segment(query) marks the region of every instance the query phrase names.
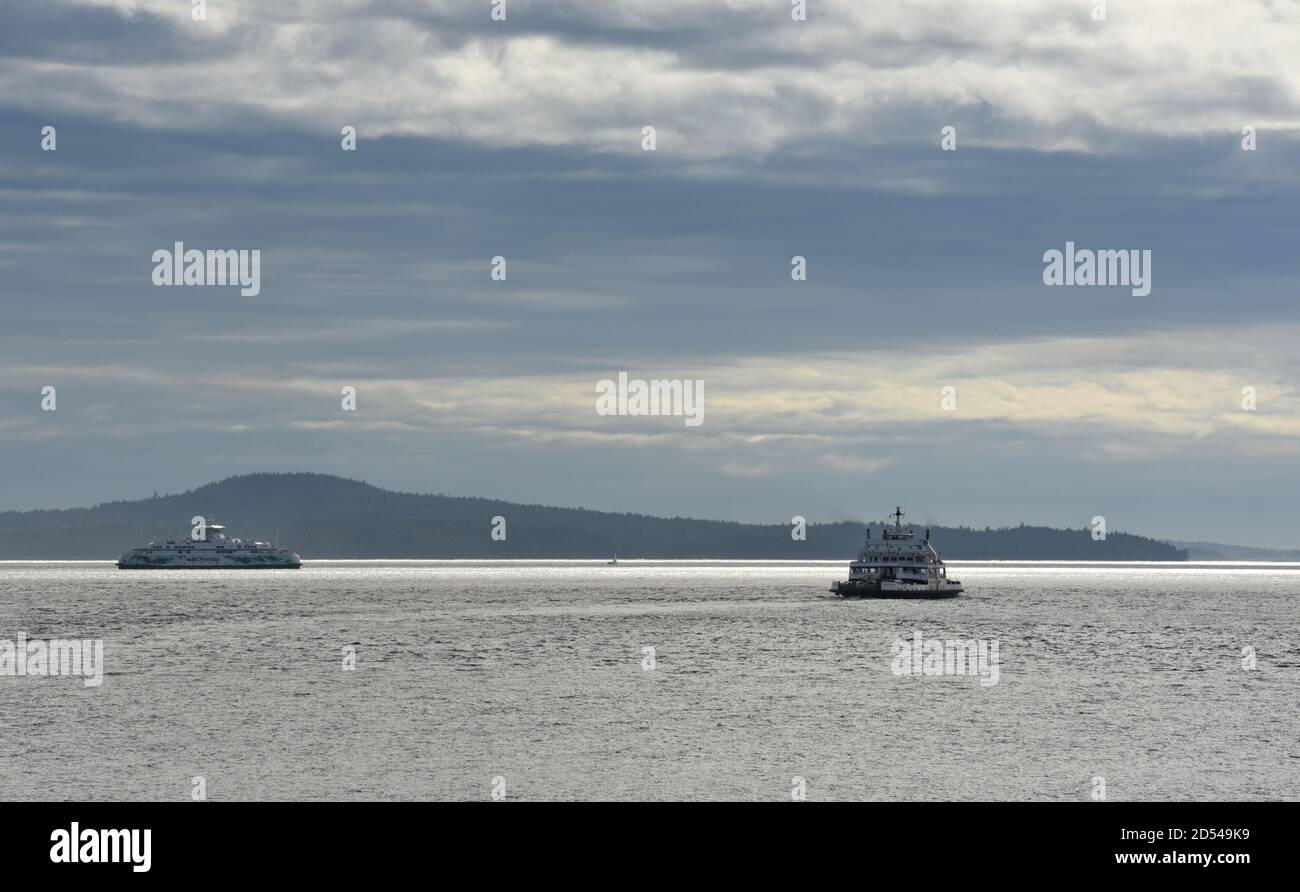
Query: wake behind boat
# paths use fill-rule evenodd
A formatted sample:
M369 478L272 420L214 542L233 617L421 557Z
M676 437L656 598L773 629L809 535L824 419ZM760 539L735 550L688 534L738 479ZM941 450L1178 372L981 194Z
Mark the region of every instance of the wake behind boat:
M226 538L224 525L208 521L205 538L192 538L179 542L170 539L163 543L150 542L146 547L133 549L121 555L117 563L118 569L299 569L302 562L298 554L263 541Z
M923 540L917 540L913 530L902 526L903 513L900 505L892 516L895 527L882 529L880 539L873 542L869 528L866 543L856 559L850 563L849 580L833 582L830 591L846 598L945 598L957 596L964 590L959 580L947 578L944 564L931 544L928 529Z

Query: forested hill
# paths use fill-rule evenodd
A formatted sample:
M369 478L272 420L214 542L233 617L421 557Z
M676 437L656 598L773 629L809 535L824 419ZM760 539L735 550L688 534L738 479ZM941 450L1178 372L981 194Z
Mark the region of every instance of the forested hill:
M91 508L0 513L0 559L108 559L148 541L185 538L194 515L225 523L229 537L272 539L299 552L305 558L607 558L616 553L620 558L845 559L855 555L864 540L865 525L847 522L808 525L806 542L792 540L790 524L763 525L516 504L486 499L399 493L340 477L308 473L262 474L233 477L182 494L100 504ZM1094 541L1087 530L1021 526L1001 529L932 528L933 543L945 559L1106 560L1188 560L1187 551L1153 539L1113 532L1103 541ZM492 539L493 517L505 517L505 541Z

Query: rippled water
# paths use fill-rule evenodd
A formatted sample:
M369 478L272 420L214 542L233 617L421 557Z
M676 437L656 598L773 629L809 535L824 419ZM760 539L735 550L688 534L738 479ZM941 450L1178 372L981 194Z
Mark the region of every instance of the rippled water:
M1144 565L954 564L968 594L948 602L841 601L825 591L844 566L821 563L509 562L315 563L299 571L120 572L106 564L0 564L0 638L103 638L107 672L100 688L69 678L0 677L0 799L189 799L194 775L206 778L208 799L487 799L498 776L509 799L789 799L794 776L805 778L808 799L1088 799L1099 775L1110 799L1300 799L1300 565ZM926 638L997 639L1000 659L999 683L983 687L974 676L896 676L892 644L918 631ZM357 671L342 670L342 650L356 646ZM1257 671L1241 667L1247 645L1257 652ZM656 667L643 671L644 647L654 647Z

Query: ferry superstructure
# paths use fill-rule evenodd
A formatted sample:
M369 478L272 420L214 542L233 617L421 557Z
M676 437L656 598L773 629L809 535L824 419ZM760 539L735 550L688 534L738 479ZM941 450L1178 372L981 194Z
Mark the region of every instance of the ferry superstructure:
M930 542L929 529L920 540L914 531L901 523L904 516L900 505L892 516L895 525L883 528L879 540L872 540L870 528L865 543L857 558L849 564L849 579L832 583L831 591L845 598L943 598L957 596L964 590L959 580L947 578L945 565Z
M182 541L168 540L162 543L152 542L146 547L133 549L121 555L117 563L118 569L298 569L302 565L299 555L270 543L255 540L229 539L225 536L225 526L209 521L206 525L206 536L202 539L190 538Z

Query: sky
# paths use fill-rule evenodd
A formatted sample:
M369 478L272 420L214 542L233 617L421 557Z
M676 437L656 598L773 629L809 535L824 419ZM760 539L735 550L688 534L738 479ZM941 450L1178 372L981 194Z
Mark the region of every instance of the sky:
M1080 528L1102 515L1111 531L1276 547L1300 547L1300 251L1300 4L1292 0L1111 0L1100 20L1095 0L811 0L800 22L788 0L507 1L499 22L490 0L210 1L196 20L192 0L48 0L0 5L0 509L67 507L168 493L254 470L330 472L398 490L755 522L878 520L901 503L915 522L982 527L1024 523ZM182 241L187 248L260 251L260 294L218 285L155 286L153 253ZM598 413L599 381L629 379L703 381L703 422ZM1151 290L1044 284L1044 253L1077 249L1150 251ZM343 150L342 128L356 128L356 151ZM792 278L793 257L806 258L806 280ZM343 409L343 387L355 387L356 410Z

